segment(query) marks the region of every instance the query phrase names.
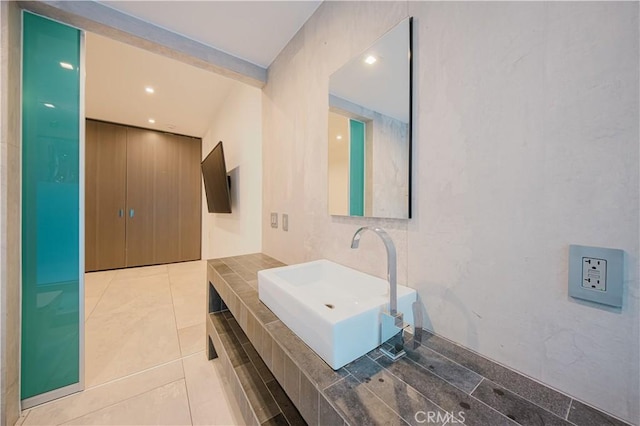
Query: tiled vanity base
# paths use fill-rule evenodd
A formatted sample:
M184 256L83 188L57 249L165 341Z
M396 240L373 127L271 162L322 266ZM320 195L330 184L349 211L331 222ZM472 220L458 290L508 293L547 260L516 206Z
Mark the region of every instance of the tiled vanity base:
M230 385L246 424L251 425L305 425L304 421L297 410L273 376L253 347L247 337L229 311L209 314L207 325L208 343L208 359L220 358L224 365L223 371Z
M509 425L556 425L597 426L626 424L510 369L506 368L449 341L427 332L417 349L407 351L407 356L395 362L390 362L375 350L337 371L333 370L258 300L256 271L284 265L262 253L208 261L209 309L228 307L234 318L226 318L233 324L235 319L273 376L282 387L307 423L326 425L422 424ZM258 377L265 376L257 371L249 373L260 388Z

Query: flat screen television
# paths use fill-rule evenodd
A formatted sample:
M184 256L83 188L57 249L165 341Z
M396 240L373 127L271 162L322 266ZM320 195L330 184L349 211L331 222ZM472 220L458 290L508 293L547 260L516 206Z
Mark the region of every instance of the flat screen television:
M220 141L201 163L201 167L204 183L208 209L209 213L231 213L230 180L227 174L223 146L222 141Z

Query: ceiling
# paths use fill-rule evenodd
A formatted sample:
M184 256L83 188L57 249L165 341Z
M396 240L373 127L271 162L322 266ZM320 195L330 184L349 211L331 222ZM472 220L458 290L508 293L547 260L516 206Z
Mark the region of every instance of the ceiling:
M226 98L241 82L91 33L86 34L86 87L85 110L87 117L107 121L199 137L204 136L214 116ZM320 1L101 1L104 5L215 48L266 68L319 6ZM152 94L144 92L148 85L156 91Z
M318 7L322 1L307 1L100 1L99 3L192 39L253 63L266 69L275 58Z
M381 37L371 46L359 55L354 58L330 76L330 93L334 95L370 110L375 111L393 118L405 123L409 122L410 89L409 84L409 23L407 18ZM372 64L366 64L365 59L371 55L377 60Z
M91 33L86 33L86 80L85 113L87 117L101 120L199 137L204 135L217 111L231 91L244 83L198 68L119 42ZM148 86L153 87L154 91L151 95L144 90ZM148 123L150 118L154 119L155 123Z

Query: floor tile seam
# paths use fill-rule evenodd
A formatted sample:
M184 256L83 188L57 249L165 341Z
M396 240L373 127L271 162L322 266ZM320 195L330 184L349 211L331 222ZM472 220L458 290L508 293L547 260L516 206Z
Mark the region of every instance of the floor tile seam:
M383 354L379 354L377 357L373 358L369 353L364 356L367 356L370 360L375 361L381 357L382 355Z
M205 352L207 350L203 349L202 350L189 354L185 355L180 358L180 360L184 360L190 358L191 358L197 355ZM211 361L213 360L209 360L207 361Z
M31 408L29 409L28 409L26 414L22 421L23 422L19 422L19 421L15 424L17 425L19 424L21 426L25 424L28 418L32 411L32 408ZM20 417L19 418L20 420Z
M137 280L141 279L145 279L153 277L160 275L168 275L168 271L164 271L162 272L157 272L149 274L141 275L120 277L118 276L119 274L114 275L114 277L109 281L110 283L114 281L118 282L119 281ZM130 268L122 268L124 269L119 269L118 272L127 270Z
M183 330L197 326L206 326L206 318L204 321L200 321L192 323L188 325L180 327L176 330L180 331Z
M471 396L472 392L468 392L455 384L451 382L447 379L441 376L435 372L431 370L416 362L409 358L406 359L413 364L418 368L427 372L434 376L443 381L447 384L462 392L467 395ZM482 376L480 376L480 381L475 385L474 390L485 378Z
M189 396L189 390L187 385L187 381L186 372L184 366L184 360L181 358L180 362L184 381L184 386L187 399L187 404L189 412L190 420L191 425L193 425L193 419L191 403L191 399Z
M569 405L567 409L567 411L565 415L565 419L568 421L569 421L568 418L571 411L571 409L573 405L574 400L575 399L571 398Z
M76 397L88 391L96 389L121 381L131 378L135 376L167 365L174 362L179 361L176 359L150 368L121 377L93 386L84 389L79 392L73 393L60 398L55 399L33 407L28 410L27 418L34 410L40 408L55 404L55 403ZM115 404L147 392L149 390L145 390L126 398L114 403ZM151 389L152 390L176 381L181 379L178 379L163 383ZM88 412L82 416L89 414ZM26 416L24 422L26 421ZM67 421L74 420L72 419Z
M432 352L433 352L448 361L468 371L481 377L481 378L485 378L486 376L485 375L466 366L460 363L444 354L443 354L436 350L420 343L421 346Z
M348 374L336 381L328 385L321 389L318 388L321 393L325 396L325 399L327 399L325 395L324 394L328 389L329 388L345 380L349 375L354 376L347 370L346 370Z
M177 340L179 352L182 358L183 355L182 348L182 347L180 343L180 337L178 332L178 328L176 312L175 301L173 292L172 288L171 279L168 273L167 274L167 279L169 283L169 289L171 300L171 305L172 309L175 334Z
M417 389L394 374L389 370L382 365L378 364L389 374L399 381L401 383L412 389L436 407L446 413L449 412L448 411L423 394ZM355 378L355 380L362 384L362 382L355 377L355 376L345 368L349 373L349 374ZM369 390L375 394L371 389ZM366 388L366 384L365 385Z
M487 357L471 349L465 347L455 342L430 331L426 330L430 334L443 340L448 344L452 345L463 352L466 352L478 357L487 362L504 369L509 373L514 374L548 390L556 394L567 398L571 400L575 398L538 380L526 374ZM429 349L459 365L477 374L502 386L525 399L530 400L513 389L508 387L500 382L494 377L490 377L466 366L444 354L434 348L425 345L421 343L421 345ZM561 417L558 414L553 414L557 417Z
M85 319L85 323L86 323L102 300L113 280L117 274L114 274L114 275L111 279L107 281L107 284L104 289L100 294L98 300L89 313L86 317ZM85 307L86 305L86 293L85 295ZM83 284L87 284L85 283L83 282Z
M554 417L559 419L568 421L568 416L569 412L568 410L565 418L555 413L533 401L528 399L517 393L498 383L497 384L505 389L514 395L518 398L525 401L546 412ZM482 380L486 380L495 383L491 379L485 378ZM573 399L572 398L568 406L570 408L572 404Z
M148 372L155 369L163 367L177 361L182 360L179 358L136 372L101 383L97 385L88 387L78 392L40 404L29 409L27 416L23 422L26 422L26 418L36 409L52 405L58 402L70 399L81 395L86 392L93 390L131 378L140 374ZM115 404L147 392L149 390L144 390L129 397L114 403ZM178 379L163 383L151 389L152 390L176 381L181 379ZM79 417L89 414L88 412ZM74 419L70 419L65 422L71 421ZM184 370L183 375L182 379L184 379Z
M568 419L569 413L570 415L570 410L574 402L577 402L606 416L612 418L626 426L634 426L634 424L615 415L611 413L605 411L578 399L571 397L571 402L570 402L566 420L573 425L577 424Z
M161 368L178 361L182 361L182 357L164 362L160 364L156 365L128 374L124 376L115 378L108 381L91 386L87 387L80 392L84 392L102 387L111 384L128 379L141 374L149 372L153 370ZM67 398L74 395L77 395L77 393L62 397ZM59 398L50 402L58 401L62 399L63 398Z
M489 405L488 404L472 395L469 396L474 399L474 400L488 408L492 411L493 411L497 413L508 421L515 425L520 425L520 423L519 422L508 417L508 416L497 409ZM559 416L553 415L557 418Z
M409 425L409 422L399 413L395 410L389 405L379 396L374 391L364 384L357 379L354 375L349 372L349 375L357 382L364 385L368 392L370 392L373 396L375 398L384 406L385 406L393 413L397 415L399 419L400 419L407 425ZM347 375L345 378L348 377Z
M436 403L430 398L426 395L425 395L419 390L405 381L400 377L395 374L390 370L380 364L378 364L390 374L413 389L419 394L435 405L439 407L441 406ZM508 422L512 422L513 424L517 423L496 409L490 406L477 398L473 395L467 394L463 391L466 395L476 401L505 418ZM425 370L430 373L432 373L429 370ZM447 412L446 410L443 411Z
M481 376L481 380L480 380L469 394L472 395L480 385L485 379L485 377Z
M572 400L572 396L541 381L530 375L521 371L515 369L501 362L488 357L475 350L460 344L429 330L424 330L433 336L444 341L444 342L457 348L462 352L466 352L483 360L501 368L509 372L534 383L560 395L564 396ZM448 356L441 353L439 350L422 344L427 348L443 356L443 357L452 359L454 362L459 363ZM490 380L494 380L484 374L477 372L476 373L488 378ZM462 366L474 372L470 367Z
M566 417L566 421L570 424L576 426L577 426L576 423L573 422L568 419L571 410L572 404L573 406L574 399L572 398L570 402L569 406L567 410Z
M81 418L105 409L113 407L124 402L140 396L154 391L158 389L181 381L185 381L185 389L186 387L186 381L184 377L163 384L155 387L151 389L130 396L124 399L118 401L111 404L106 405L95 410L91 411L79 416L67 420L63 423L56 423L56 426L60 426Z

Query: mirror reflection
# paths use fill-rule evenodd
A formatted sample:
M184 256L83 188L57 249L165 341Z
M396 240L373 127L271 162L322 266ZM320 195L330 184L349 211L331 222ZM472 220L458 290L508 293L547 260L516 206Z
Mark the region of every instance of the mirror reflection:
M391 218L410 218L410 206L411 116L410 46L411 18L407 18L387 33L366 50L351 60L330 76L329 88L328 159L328 198L329 213L333 215Z

